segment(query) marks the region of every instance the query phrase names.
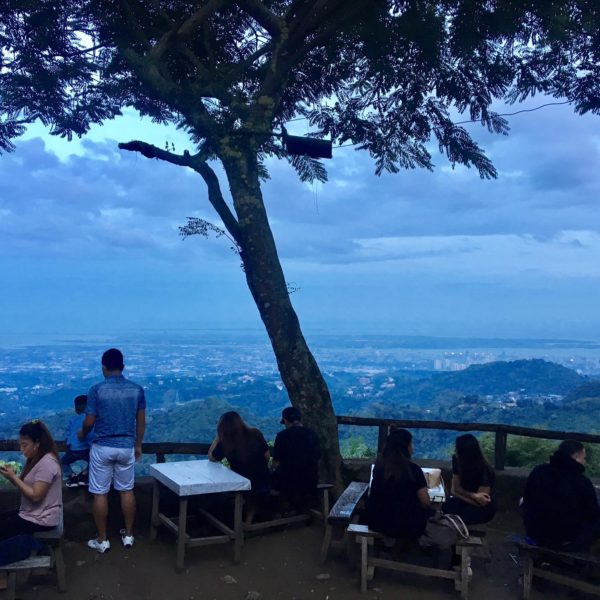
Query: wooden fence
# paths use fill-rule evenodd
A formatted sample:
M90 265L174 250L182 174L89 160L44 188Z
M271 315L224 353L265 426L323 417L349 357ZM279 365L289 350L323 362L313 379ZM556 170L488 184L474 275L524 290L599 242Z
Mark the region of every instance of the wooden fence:
M589 443L600 443L600 435L575 432L569 432L523 427L503 424L435 421L421 420L386 419L358 417L338 416L337 420L339 425L347 425L373 427L378 427L378 451L381 451L389 430L391 426L409 429L425 429L448 430L470 432L490 432L495 434L494 457L494 465L496 470L503 470L505 466L508 435L513 435L536 438L561 440L572 439Z
M338 425L347 425L378 428L378 451L381 451L391 425L408 429L428 429L470 432L490 432L495 434L495 442L494 465L497 471L505 469L507 441L508 435L513 435L536 438L562 440L567 438L589 443L600 443L600 435L576 432L568 432L489 423L472 423L420 420L385 419L361 417L337 416ZM178 454L207 455L210 444L206 443L149 442L143 444L142 450L144 454L155 454L158 462L165 462L167 454ZM17 440L0 440L0 451L19 451L19 445ZM66 446L64 441L57 441L59 451L66 451Z

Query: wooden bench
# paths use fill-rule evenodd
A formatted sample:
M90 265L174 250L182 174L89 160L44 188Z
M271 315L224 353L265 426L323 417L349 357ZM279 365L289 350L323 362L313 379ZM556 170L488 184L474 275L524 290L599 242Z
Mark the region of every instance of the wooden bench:
M0 566L0 573L6 573L8 577L6 600L15 600L17 583L17 575L24 572L27 579L32 570L37 569L54 569L56 572L58 590L62 592L66 591L66 584L65 567L62 547L63 539L63 525L62 524L48 531L38 532L34 534L35 538L48 547L50 554L41 556L32 556L26 559L9 564Z
M600 567L600 556L589 553L563 552L530 544L524 541L518 541L517 545L524 560L523 566L522 589L523 600L528 600L530 596L533 576L567 586L580 591L595 595L600 597L600 582L593 583L585 580L585 575L574 571L573 567ZM535 563L553 561L553 569L547 569ZM556 566L558 562L566 568L567 573L557 572ZM574 573L568 573L569 569Z
M325 529L321 552L321 565L327 560L329 549L333 546L345 546L348 550L348 539L346 533L347 526L358 519L357 509L369 490L369 484L365 482L352 482L339 497L329 513L325 525ZM342 533L342 540L337 540L333 539L333 528L341 529Z
M488 529L487 524L479 524L477 525L469 526L469 532L471 537L479 538L481 541L481 546L474 548L471 554L471 557L475 557L483 559L484 562L486 574L489 574L488 566L492 560L488 537Z
M473 537L459 541L456 546L456 552L460 558L460 566L451 570L428 567L406 562L376 557L369 553L369 548L373 547L375 539L384 539L383 535L377 532L371 531L366 525L350 524L347 532L356 536L356 542L361 545L360 583L362 592L366 592L368 583L373 577L375 568L378 567L408 573L453 580L456 588L461 593L461 597L465 600L468 598L469 574L468 575L469 559L473 550L481 546L481 539Z
M296 523L307 522L316 517L325 523L326 516L329 512L329 490L333 487L332 484L322 483L317 485L317 492L320 497L321 509L309 508L306 511L288 516L284 516L274 519L253 523L243 525L244 532L249 532L260 531L277 527Z

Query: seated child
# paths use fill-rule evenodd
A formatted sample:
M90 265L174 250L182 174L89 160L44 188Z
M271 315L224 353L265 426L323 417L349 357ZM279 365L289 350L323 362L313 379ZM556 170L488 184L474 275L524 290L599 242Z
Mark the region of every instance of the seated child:
M77 434L82 427L83 421L85 417L85 411L87 404L87 395L78 395L74 401L74 405L76 414L70 421L65 434L68 451L60 458L64 474L67 478L66 487L88 486L88 474L90 447L93 436L93 431L88 434L84 439L80 440ZM80 473L75 474L70 466L77 461L83 461L87 463Z

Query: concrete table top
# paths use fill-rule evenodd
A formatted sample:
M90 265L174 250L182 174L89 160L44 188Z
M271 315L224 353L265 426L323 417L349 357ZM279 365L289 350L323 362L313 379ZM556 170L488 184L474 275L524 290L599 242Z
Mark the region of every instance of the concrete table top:
M194 460L151 464L149 468L149 474L161 483L180 496L185 496L238 491L247 491L251 489L250 481L220 464L206 460Z

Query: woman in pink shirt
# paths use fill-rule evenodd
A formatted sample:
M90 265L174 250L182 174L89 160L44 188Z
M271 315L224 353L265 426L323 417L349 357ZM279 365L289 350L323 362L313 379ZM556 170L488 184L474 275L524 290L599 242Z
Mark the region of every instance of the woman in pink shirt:
M20 430L19 448L26 459L25 467L19 477L11 467L0 468L0 473L21 491L21 504L19 510L0 515L0 541L19 535L49 530L62 523L62 481L61 470L55 443L46 425L37 419L23 425Z

